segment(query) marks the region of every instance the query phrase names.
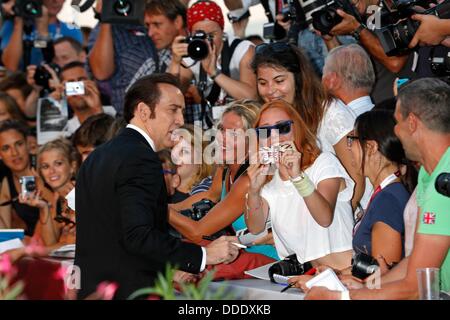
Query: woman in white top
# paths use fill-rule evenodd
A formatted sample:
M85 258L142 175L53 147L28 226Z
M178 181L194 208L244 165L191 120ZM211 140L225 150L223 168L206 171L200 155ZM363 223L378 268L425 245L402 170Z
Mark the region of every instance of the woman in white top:
M353 221L350 200L352 196L354 184L338 160L332 153L320 151L316 143L316 137L307 127L296 111L289 104L282 100L277 100L263 105L257 125L260 143L289 145L291 149L282 153L271 181L268 176L269 165L255 164L247 169L251 185L248 192L245 217L248 228L253 233L261 232L268 218L271 218L274 240L278 255L283 258L294 253L301 263L310 261L315 265L323 264L339 268L347 266L351 262L352 232ZM267 141L262 140L264 128L267 133Z
M346 170L356 183L352 203L355 209L364 192L364 180L352 164L351 154L347 151L346 136L353 128L355 116L341 101L329 98L310 63L301 50L287 43L279 42L277 43L257 45L256 52L252 66L257 78L257 90L261 99L266 102L282 99L293 105L310 131L317 136L319 148L324 152L330 152L335 154Z

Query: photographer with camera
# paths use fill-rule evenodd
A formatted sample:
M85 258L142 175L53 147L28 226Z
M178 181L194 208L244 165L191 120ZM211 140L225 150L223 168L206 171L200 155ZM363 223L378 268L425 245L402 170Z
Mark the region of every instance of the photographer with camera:
M64 245L75 243L75 214L67 205L65 198L70 191L75 187L74 180L76 173L81 162L80 157L76 150L69 141L62 139L58 139L49 142L42 146L39 151L37 157L37 169L39 176L51 190L45 198L42 197L42 191L39 187L34 191L27 194L21 194L19 197L19 202L39 209L40 218L37 226L41 240L48 249L55 249Z
M48 192L45 190L44 185L37 176L36 172L31 166L31 159L26 138L27 133L27 129L22 123L15 120L6 120L1 122L0 127L0 156L4 164L8 169L7 175L2 180L0 194L0 228L13 229L17 228L24 229L26 237L33 237L40 215L39 209L19 202L19 195L35 191L37 186L42 192L42 196L48 196Z
M235 99L256 98L256 79L250 65L254 55L254 46L250 41L237 39L228 36L224 37L224 17L221 9L216 3L209 1L200 1L193 4L187 11L188 28L191 35L188 37L178 36L172 45L172 60L168 71L180 78L186 88L193 78L199 90L203 95L202 120L206 118L206 123L210 128L213 122L209 119L211 110L207 110L206 105L223 105L229 97ZM185 55L190 57L184 59Z
M343 0L342 5L333 11L335 15L339 17L332 21L340 21L339 23L330 25L333 26L327 35L323 34L325 42L330 50L341 43L334 37L341 35L352 35L368 52L373 58L377 81L372 92L372 99L377 103L393 97L392 85L396 77L405 78L415 78L412 68L414 58L414 54L409 54L398 56L387 56L378 37L362 22L369 18L368 14L372 14L374 9L379 5L380 0ZM346 8L344 12L344 4Z
M139 68L130 82L128 87L130 87L141 77L157 72L165 72L171 62L172 54L171 47L176 36L182 35L186 35L186 15L187 7L179 0L150 0L146 2L144 20L147 30L147 34L152 40L157 51L157 57L149 57Z
M22 68L25 69L28 64L38 65L42 62L44 53L50 46L51 42L62 36L69 36L82 43L82 35L80 29L76 26L65 23L57 19L57 15L61 10L65 0L43 0L41 5L39 1L31 0L10 0L2 4L3 8L12 18L4 22L2 29L1 49L3 49L2 60L6 68L13 71L19 69L22 58L30 61L23 61Z
M105 94L108 90L111 97L111 103L117 112L121 112L123 108L125 92L131 80L141 65L150 57L155 57L156 53L154 44L147 36L147 31L144 26L138 26L129 24L109 23L103 22L101 14L103 7L103 0L97 0L95 10L95 17L100 21L92 31L89 37L88 46L89 52L88 61L90 69L95 79L100 82L106 87ZM113 6L117 1L105 1L105 6Z

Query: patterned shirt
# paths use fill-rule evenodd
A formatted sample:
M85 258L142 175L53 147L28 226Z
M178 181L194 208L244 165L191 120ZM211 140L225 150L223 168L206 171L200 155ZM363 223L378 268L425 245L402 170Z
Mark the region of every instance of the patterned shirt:
M112 34L114 46L114 59L115 71L111 78L106 81L110 87L111 95L111 102L115 109L119 112L123 111L123 106L126 89L139 68L149 57L153 57L156 50L151 40L147 35L146 27L127 25L112 25ZM89 38L88 48L91 50L95 43L99 32L99 23L92 32Z
M148 58L139 68L133 77L129 84L127 90L139 79L144 76L149 75L155 72L165 72L167 68L170 64L172 56L170 49L163 49L158 51L159 69L158 71L156 67L156 60L152 57Z

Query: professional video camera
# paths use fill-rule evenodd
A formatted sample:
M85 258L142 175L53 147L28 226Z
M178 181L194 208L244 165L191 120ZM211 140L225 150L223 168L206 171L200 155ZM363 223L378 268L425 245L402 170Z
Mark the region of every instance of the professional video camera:
M434 75L449 84L450 84L450 50L448 47L440 46L436 46L431 49L429 59L431 71L432 71Z
M337 9L340 9L353 16L359 21L362 21L359 13L349 0L299 0L300 4L304 11L306 16L306 22L315 29L319 31L323 34L329 34L331 29L342 21L342 17L337 14Z
M114 0L112 1L104 1L102 7L101 18L102 22L116 24L132 24L143 25L144 21L145 4L145 0Z
M194 60L203 60L208 56L209 52L207 41L208 41L212 44L213 38L204 32L205 31L200 30L189 36L185 38L185 42L189 44L187 49L188 53L188 56Z
M14 15L17 16L21 17L25 19L31 19L42 16L42 0L16 0L14 5L13 8ZM2 0L0 3L5 3L10 1L12 0ZM3 11L1 15L4 15Z
M381 28L374 30L381 43L386 55L391 56L400 55L405 53L409 50L408 46L420 25L419 22L411 19L412 15L417 13L430 15L434 15L440 18L450 18L450 0L447 0L429 9L425 10L422 6L428 5L428 1L418 0L399 0L395 2L395 8L385 8L389 11L386 15L391 23Z

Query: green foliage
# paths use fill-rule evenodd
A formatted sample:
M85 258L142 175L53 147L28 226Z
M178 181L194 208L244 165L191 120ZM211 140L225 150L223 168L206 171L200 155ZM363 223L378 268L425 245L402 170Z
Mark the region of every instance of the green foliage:
M220 286L217 290L213 290L208 286L212 281L214 276L214 272L209 272L202 278L198 284L190 283L184 283L180 284L181 292L177 292L173 285L173 281L176 270L168 264L166 267L165 276L160 273L158 275L154 287L140 289L133 293L128 299L132 300L143 296L156 295L165 300L231 300L235 298L233 294L227 291L227 287L225 284Z

